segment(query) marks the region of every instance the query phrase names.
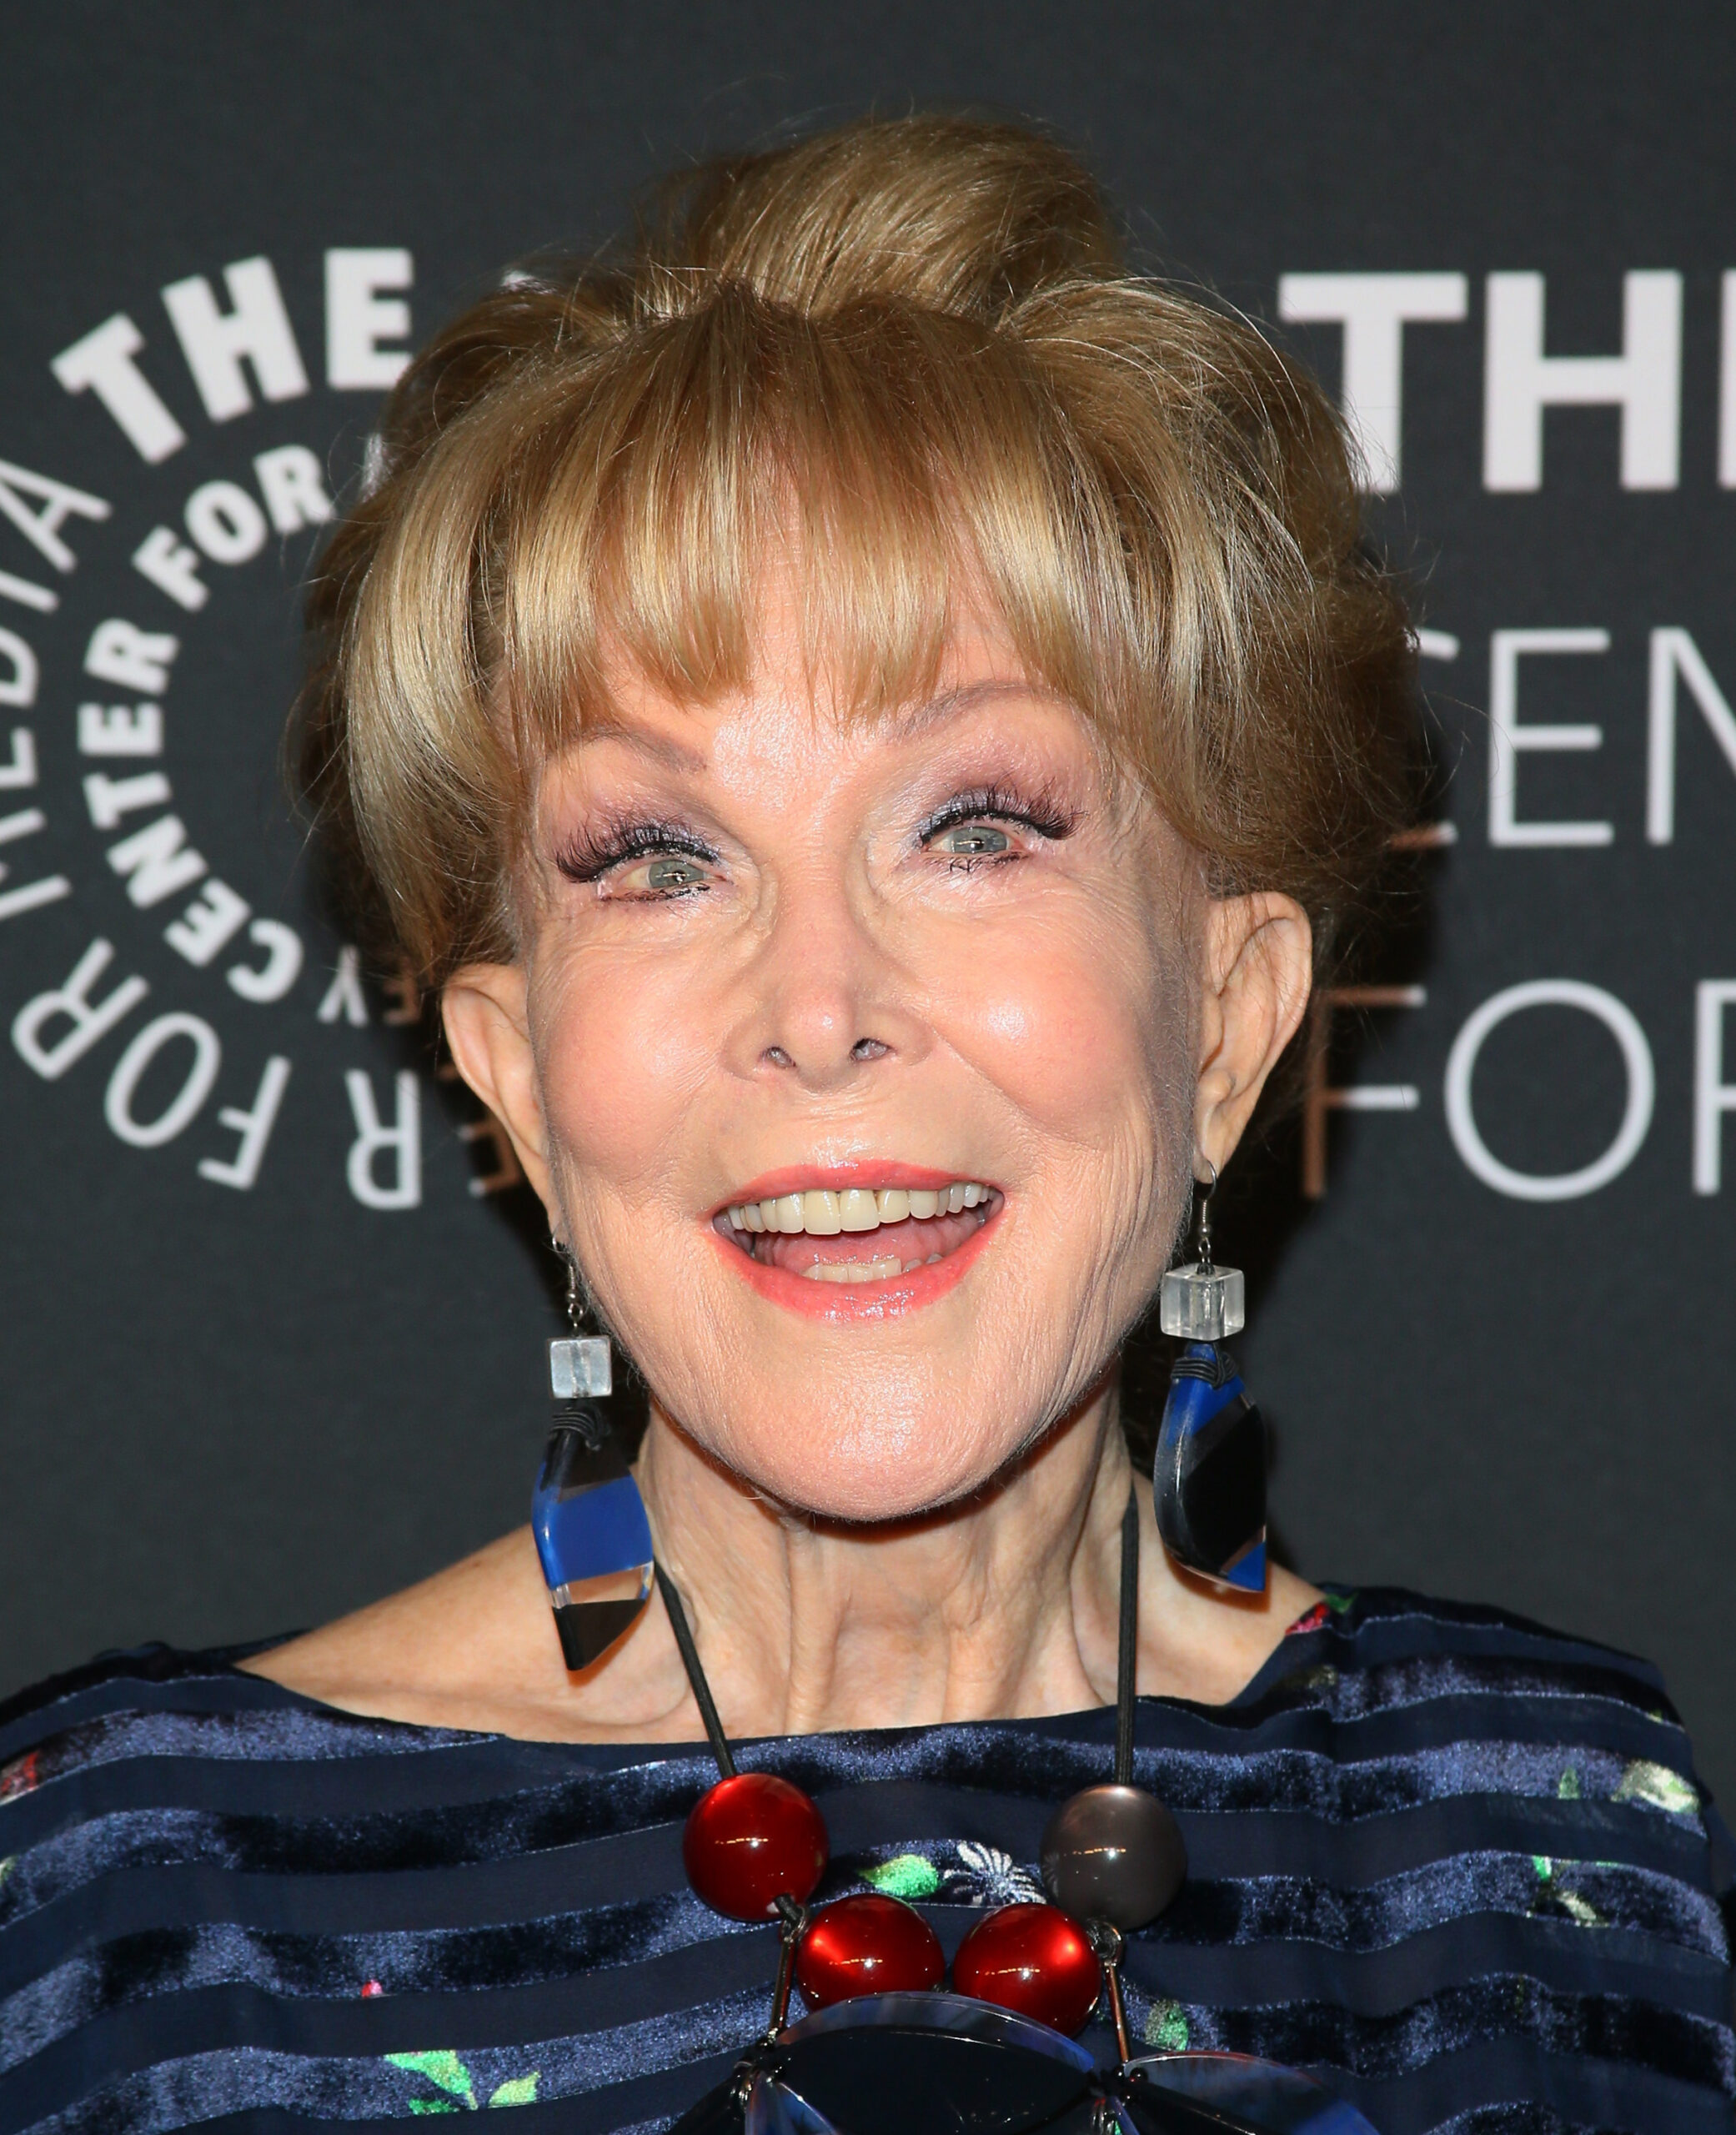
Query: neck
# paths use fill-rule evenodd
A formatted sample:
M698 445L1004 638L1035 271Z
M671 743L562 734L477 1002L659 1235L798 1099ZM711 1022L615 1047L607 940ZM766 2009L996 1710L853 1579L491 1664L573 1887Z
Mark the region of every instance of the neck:
M769 1505L705 1458L667 1419L655 1412L637 1469L664 1566L684 1596L724 1722L731 1733L780 1734L1066 1711L1101 1702L1114 1693L1120 1524L1132 1477L1110 1388L1101 1388L986 1491L926 1518L868 1528L815 1521Z
M1277 1567L1265 1596L1231 1595L1176 1570L1157 1539L1150 1484L1131 1470L1112 1382L1106 1381L987 1489L926 1519L868 1528L819 1522L774 1507L707 1459L674 1423L655 1409L636 1467L662 1565L682 1595L724 1728L735 1738L1057 1714L1113 1702L1116 1689L1121 1520L1132 1486L1141 1517L1137 1690L1217 1704L1235 1695L1317 1592ZM704 1731L660 1600L605 1663L585 1678L564 1673L529 1530L519 1530L427 1582L245 1664L255 1672L354 1712L541 1740L695 1742Z
M727 1732L748 1736L1056 1714L1112 1702L1116 1685L1121 1525L1131 1488L1141 1517L1139 1690L1218 1702L1232 1696L1254 1673L1287 1625L1318 1594L1278 1568L1264 1596L1232 1595L1176 1570L1158 1540L1149 1482L1136 1475L1127 1454L1113 1374L982 1494L921 1520L866 1529L815 1521L775 1508L709 1461L655 1409L637 1469L664 1566L685 1600L702 1664ZM662 1654L655 1680L690 1727L694 1711L673 1641L657 1610ZM653 1690L653 1652L645 1653L640 1691Z

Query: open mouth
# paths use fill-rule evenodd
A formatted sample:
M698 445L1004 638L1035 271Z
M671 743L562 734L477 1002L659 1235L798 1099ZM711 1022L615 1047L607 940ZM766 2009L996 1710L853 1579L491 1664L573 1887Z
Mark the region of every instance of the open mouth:
M887 1282L944 1261L961 1249L997 1213L1004 1199L998 1189L976 1181L958 1181L929 1188L854 1186L840 1189L815 1188L730 1204L713 1218L713 1228L759 1265L820 1283L863 1284Z

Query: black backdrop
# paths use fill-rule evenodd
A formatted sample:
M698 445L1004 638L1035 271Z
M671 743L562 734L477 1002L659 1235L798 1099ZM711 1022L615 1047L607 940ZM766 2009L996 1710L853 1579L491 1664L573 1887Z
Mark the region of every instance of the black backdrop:
M1224 1240L1255 1277L1246 1364L1280 1434L1277 1523L1302 1570L1496 1600L1660 1658L1724 1797L1736 1797L1730 1279L1736 1086L1736 621L1728 593L1736 495L1736 40L1722 8L1526 7L883 6L266 6L8 9L0 165L0 1088L6 1180L0 1685L148 1635L204 1643L314 1621L428 1571L521 1519L542 1425L539 1347L552 1315L532 1222L472 1103L431 1075L404 995L355 982L318 917L274 778L312 495L352 479L389 355L532 248L592 245L620 224L635 188L678 158L865 109L966 102L1043 119L1087 153L1148 255L1295 337L1402 464L1372 523L1417 581L1453 841L1417 856L1436 906L1367 975L1385 1006L1338 1004L1311 1116L1251 1165ZM83 1017L43 1001L81 973ZM237 364L228 313L248 324L253 359Z

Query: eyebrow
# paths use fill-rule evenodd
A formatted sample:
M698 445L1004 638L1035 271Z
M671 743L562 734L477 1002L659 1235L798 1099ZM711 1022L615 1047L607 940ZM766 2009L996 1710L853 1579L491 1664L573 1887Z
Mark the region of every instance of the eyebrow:
M688 747L671 737L630 722L605 715L585 720L577 738L580 746L601 740L619 741L639 754L676 771L699 772L707 768L707 759L702 752Z
M1051 702L1060 701L1051 691L1021 679L990 679L945 691L886 714L881 724L898 741L911 739L993 697L1016 697ZM708 768L707 756L674 739L638 724L605 714L586 720L577 738L581 746L602 740L619 741L638 754L675 771L700 773Z
M1052 691L1022 679L989 679L941 692L888 714L885 723L898 739L912 738L962 711L992 698L1016 696L1051 702L1060 702Z

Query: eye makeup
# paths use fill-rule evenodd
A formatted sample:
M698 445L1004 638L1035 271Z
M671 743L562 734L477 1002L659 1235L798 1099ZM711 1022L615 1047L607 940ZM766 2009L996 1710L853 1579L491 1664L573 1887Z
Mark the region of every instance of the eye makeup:
M715 867L721 857L716 847L684 821L654 816L608 813L565 836L554 852L554 867L565 879L582 887L595 884L628 862L649 858L691 861ZM1054 842L1067 837L1077 826L1077 811L1047 786L1030 791L998 781L964 788L928 812L916 826L912 841L918 848L931 847L948 832L973 823L1011 825ZM1006 852L1006 840L995 833L996 842L960 857L971 860L1017 856ZM673 890L695 887L684 882L667 886Z
M1052 789L1041 788L1034 793L1022 793L1006 785L996 783L971 787L953 796L923 819L916 833L917 844L928 846L946 831L964 824L982 821L1015 824L1056 842L1070 835L1077 824L1077 811L1067 806Z
M652 856L680 856L715 865L720 857L717 851L684 823L645 817L614 817L583 828L564 839L554 857L556 868L565 879L581 885L594 883L625 861Z

